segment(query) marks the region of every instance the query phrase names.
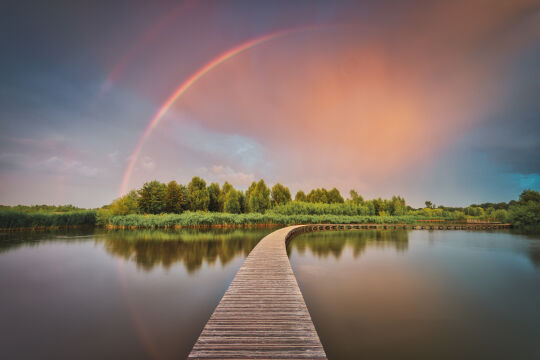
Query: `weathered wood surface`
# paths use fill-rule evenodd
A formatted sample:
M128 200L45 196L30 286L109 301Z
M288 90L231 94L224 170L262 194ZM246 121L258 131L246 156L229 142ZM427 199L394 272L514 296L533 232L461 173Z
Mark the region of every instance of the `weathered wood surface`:
M251 252L244 262L206 325L187 359L326 359L326 355L310 316L290 264L286 251L286 240L295 233L303 230L305 226L291 226L276 231L263 238Z

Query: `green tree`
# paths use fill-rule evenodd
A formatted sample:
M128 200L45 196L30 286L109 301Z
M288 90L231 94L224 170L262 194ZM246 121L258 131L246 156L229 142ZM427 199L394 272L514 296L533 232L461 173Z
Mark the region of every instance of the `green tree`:
M432 202L430 201L425 201L425 207L428 208L433 208L434 206Z
M388 209L391 215L399 216L400 215L405 215L406 213L406 206L405 199L399 196L393 196L391 200L389 205L389 209Z
M328 203L344 203L344 199L341 195L338 189L334 187L334 188L329 191L328 193L327 200L328 198Z
M491 215L491 217L495 220L499 222L505 223L506 222L508 217L508 213L507 211L503 209L498 209L500 210L495 210Z
M257 181L255 188L250 192L248 200L248 207L250 212L254 212L263 213L270 207L270 191L262 178L258 183Z
M271 193L272 203L275 207L275 205L280 205L285 204L291 201L291 195L290 190L286 187L279 183L276 183L272 188Z
M455 220L459 221L463 221L467 218L464 212L460 211L454 211L453 215Z
M232 189L234 189L232 185L230 183L226 182L225 182L221 188L218 200L219 202L220 209L224 209L224 205L226 194Z
M206 187L206 182L199 177L195 176L190 182L187 187L187 195L189 210L194 211L202 210L207 212L210 200L208 191Z
M138 192L139 196L139 209L144 213L157 214L165 212L166 202L165 204L166 190L167 186L155 180L150 182L145 183L142 188Z
M139 197L136 191L132 190L127 194L113 201L110 206L110 210L112 215L121 215L134 214L139 212L139 207L138 203Z
M318 188L310 191L310 192L307 196L307 198L308 202L315 203L329 203L328 198L328 192L326 189L322 188Z
M177 182L173 180L168 183L167 185L165 199L165 211L168 213L180 213L184 210L185 206L185 201L184 192L181 186Z
M530 201L536 202L540 202L540 193L537 191L529 189L527 189L522 192L519 197L519 203L524 204L525 204Z
M228 213L240 213L241 211L241 207L239 193L233 188L229 190L225 196L224 205L224 211Z
M221 191L219 184L215 183L211 183L208 187L209 201L208 209L209 211L218 212L223 210L222 203L221 205L219 199Z
M249 212L247 199L245 193L242 191L237 191L239 199L240 207L240 212L243 213L247 213Z
M245 195L247 203L248 201L249 203L249 199L251 195L254 191L257 185L257 184L254 180L246 191Z
M305 193L301 190L300 190L296 193L295 197L295 201L307 202L307 197Z
M225 182L222 187L221 192L223 194L225 194L232 189L234 189L234 188L230 183L226 182Z
M534 231L540 230L540 201L529 201L524 204L519 204L510 206L508 213L508 221L517 227L528 229Z
M354 190L350 190L349 195L350 193L351 202L357 205L359 205L363 203L364 201L363 197L360 195Z
M465 207L464 211L466 215L477 217L483 217L485 212L484 209L478 206L470 206L466 208Z
M369 201L373 204L374 214L375 215L379 215L384 212L386 212L386 207L385 202L383 199L379 198Z

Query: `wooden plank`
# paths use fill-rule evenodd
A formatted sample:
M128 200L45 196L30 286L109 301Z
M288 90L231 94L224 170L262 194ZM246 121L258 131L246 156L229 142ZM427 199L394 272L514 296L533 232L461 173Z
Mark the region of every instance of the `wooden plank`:
M261 240L246 259L206 325L187 359L326 359L326 355L310 316L287 256L286 247L287 239L295 233L304 230L304 226L291 226L273 232Z

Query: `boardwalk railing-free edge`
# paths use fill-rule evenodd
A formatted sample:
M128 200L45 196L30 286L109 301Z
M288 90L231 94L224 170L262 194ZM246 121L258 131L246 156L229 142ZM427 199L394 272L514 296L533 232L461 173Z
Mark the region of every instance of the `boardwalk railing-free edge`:
M403 229L455 230L460 229L493 229L508 228L510 224L465 224L443 225L371 224L315 224L313 225L296 225L279 229L266 236L258 243L245 260L194 345L187 359L326 359L326 355L298 285L287 255L287 243L295 236L306 232L336 230Z

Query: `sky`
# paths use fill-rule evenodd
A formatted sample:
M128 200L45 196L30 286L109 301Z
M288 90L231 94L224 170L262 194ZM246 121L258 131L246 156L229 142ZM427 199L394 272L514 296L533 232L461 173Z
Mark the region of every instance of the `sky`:
M540 0L372 1L114 1L7 1L0 3L0 204L71 204L82 207L98 207L150 180L187 182L196 175L210 182L229 182L241 190L262 177L269 185L280 181L293 191L336 187L345 195L354 188L367 199L403 195L409 204L419 208L427 199L438 205L459 206L516 199L524 188L540 190Z

